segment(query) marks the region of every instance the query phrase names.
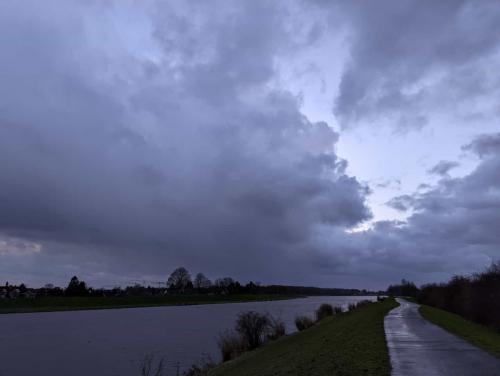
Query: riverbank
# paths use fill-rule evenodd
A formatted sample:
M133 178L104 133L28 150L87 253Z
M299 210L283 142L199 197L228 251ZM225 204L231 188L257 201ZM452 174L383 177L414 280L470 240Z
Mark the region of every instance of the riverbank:
M209 304L238 303L245 302L283 300L301 298L305 296L297 295L277 295L236 294L232 295L170 295L158 297L138 296L112 297L44 297L33 299L4 299L0 300L0 314L43 312L87 310L112 309L166 306L175 306Z
M399 305L394 299L388 299L384 301L367 305L356 310L322 320L311 328L288 336L272 342L257 350L249 352L234 360L223 364L210 372L210 376L230 376L234 375L243 376L318 375L390 375L390 361L384 333L384 318L389 311Z
M469 321L458 315L439 309L425 305L421 305L419 311L422 316L429 321L441 327L447 331L461 338L495 356L500 358L500 334L489 328Z

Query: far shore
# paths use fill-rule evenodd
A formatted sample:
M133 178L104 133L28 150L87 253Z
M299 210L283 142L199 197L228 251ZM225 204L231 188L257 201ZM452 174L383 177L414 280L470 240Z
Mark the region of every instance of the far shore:
M33 299L4 299L0 300L0 314L26 313L87 310L116 309L173 306L233 303L282 300L304 298L306 295L283 295L273 294L269 295L249 294L211 295L195 294L197 295L173 295L149 297L139 296L111 297L44 297Z

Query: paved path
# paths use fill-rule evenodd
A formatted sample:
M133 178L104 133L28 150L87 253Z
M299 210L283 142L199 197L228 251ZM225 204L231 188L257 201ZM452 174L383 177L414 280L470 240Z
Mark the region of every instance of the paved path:
M418 304L411 303L399 298L400 306L394 309L386 316L384 324L393 369L392 376L488 376L500 376L500 360L488 354L482 350L458 338L439 327L425 320L418 311Z

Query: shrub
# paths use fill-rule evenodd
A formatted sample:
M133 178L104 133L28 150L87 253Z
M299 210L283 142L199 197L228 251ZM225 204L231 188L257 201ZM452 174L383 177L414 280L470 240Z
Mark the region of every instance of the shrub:
M140 376L160 376L164 375L164 359L162 358L157 361L153 355L147 355L143 360L140 369Z
M245 344L241 336L237 333L233 331L226 331L220 335L217 342L222 358L223 362L233 359L239 355L246 350Z
M270 324L270 320L268 316L254 311L247 311L239 314L236 324L236 331L240 334L242 338L246 343L250 350L254 349L258 347L262 344L264 340L264 336Z
M233 359L245 351L254 349L260 346L267 340L274 340L286 334L286 328L285 324L281 319L272 317L272 316L252 311L239 313L234 331L227 331L221 334L218 339L218 346L221 353L223 362ZM193 372L197 371L197 366L192 366ZM198 375L194 373L187 376Z
M363 300L356 303L356 308L358 308L368 305L372 303L372 301L368 300Z
M335 306L334 309L334 314L337 315L342 314L343 312L343 310L341 306Z
M348 311L350 312L358 308L360 308L367 305L372 303L372 301L368 300L363 300L355 303L349 303L348 307Z
M325 318L325 317L332 316L334 312L333 309L332 305L324 303L320 305L320 306L316 311L316 320L319 321Z
M314 323L313 320L306 316L297 316L295 319L295 324L298 330L301 331L311 327Z
M183 376L208 376L210 370L214 368L216 366L210 358L204 360L198 364L193 364L190 368L183 372Z
M269 324L267 338L271 340L274 340L285 335L286 335L286 328L285 324L281 319L270 316L269 317Z

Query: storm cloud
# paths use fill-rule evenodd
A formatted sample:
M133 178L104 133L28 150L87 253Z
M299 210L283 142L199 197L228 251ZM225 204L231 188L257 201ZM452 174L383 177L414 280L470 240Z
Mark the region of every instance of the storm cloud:
M131 31L106 27L121 7L116 4L54 3L21 7L13 2L4 2L0 34L4 48L1 53L2 101L0 136L1 171L0 228L10 245L20 238L40 245L39 259L64 252L63 264L97 263L96 273L113 269L115 274L166 273L180 263L213 272L228 273L255 279L281 262L287 268L297 260L316 257L315 232L316 226L351 227L371 216L365 202L366 188L345 173L346 163L335 154L336 133L324 122L311 123L299 110L299 100L286 90L267 87L273 75L275 56L301 43L300 36L292 35L284 25L289 21L277 4L258 2L225 7L223 13L207 5L177 7L155 2L141 8ZM102 40L96 35L106 29Z
M499 74L490 70L498 60L499 47L497 35L500 31L500 3L488 1L432 1L404 0L399 2L387 1L367 2L355 1L333 5L328 2L321 3L332 13L332 24L346 22L350 37L350 62L345 66L334 108L345 127L355 125L391 126L399 131L423 127L428 123L430 117L458 112L464 117L484 116L485 112L496 111L487 100L495 97L497 102L500 97L498 88ZM488 103L479 104L481 99Z
M337 152L339 140L350 127L380 122L399 130L421 128L430 116L448 116L451 107L476 101L479 106L465 106L459 116L476 121L490 119L494 107L483 98L498 98L498 74L483 69L498 57L499 6L489 2L379 2L375 3L285 2L112 1L100 2L63 1L31 2L3 1L0 10L0 278L37 284L48 282L63 283L75 273L93 285L125 284L136 279L161 280L180 264L213 277L225 275L268 283L310 284L378 288L403 277L425 282L482 267L498 257L500 162L498 134L484 134L463 146L463 152L478 160L474 169L461 177L451 177L449 171L463 164L449 159L429 169L440 181L421 182L427 189L402 193L386 204L409 215L403 220L380 221L372 216L369 200L373 188L349 171L349 162ZM303 98L284 78L283 70L308 55L321 59L315 50L336 33L345 33L346 59L343 63L335 96L328 99L339 127L324 121L314 121L304 113ZM379 168L384 181L403 181Z
M500 135L496 133L479 137L471 143L472 149L483 157L475 169L465 176L456 178L444 177L424 192L417 192L412 195L394 198L390 205L402 205L401 210L411 210L412 213L405 222L387 222L357 235L366 241L366 247L373 253L379 252L389 260L383 265L390 265L389 274L397 264L422 283L426 281L424 275L434 275L434 280L443 280L449 275L449 271L466 274L479 270L493 260L499 260L500 238L497 227L500 222L500 147L493 142L498 139ZM415 264L411 268L409 262Z

